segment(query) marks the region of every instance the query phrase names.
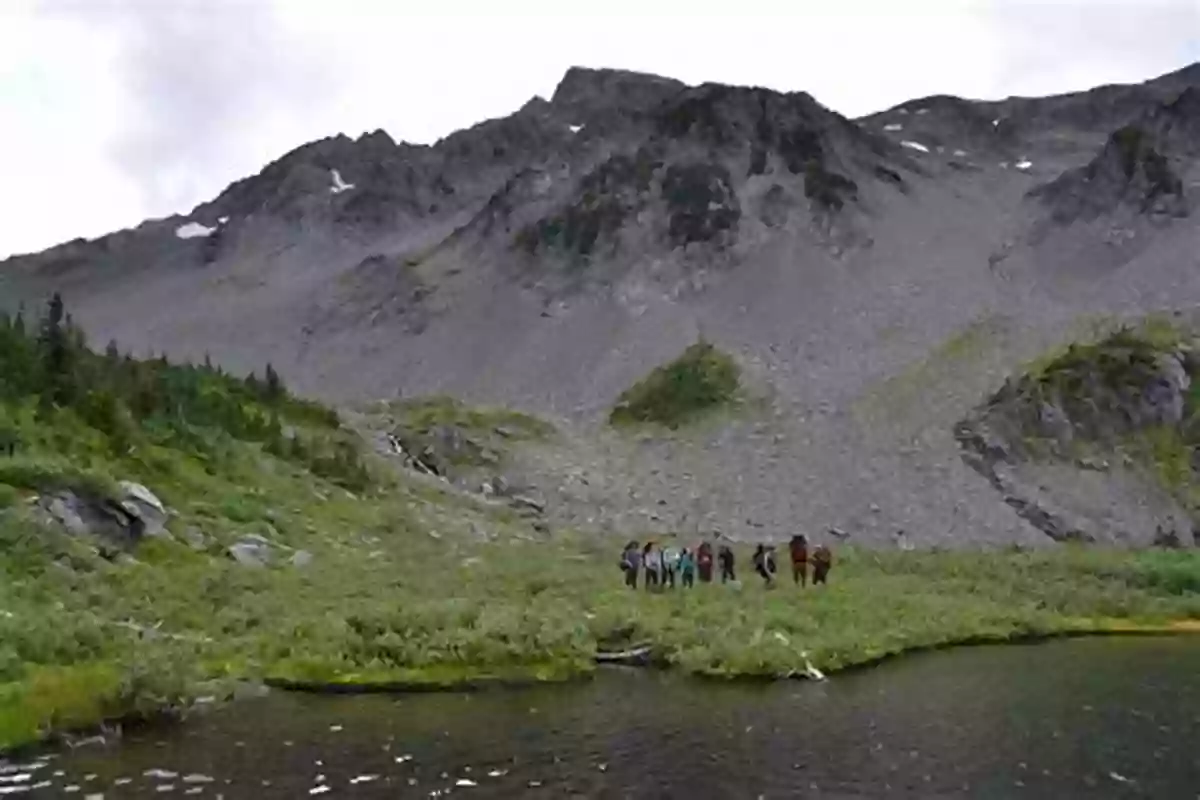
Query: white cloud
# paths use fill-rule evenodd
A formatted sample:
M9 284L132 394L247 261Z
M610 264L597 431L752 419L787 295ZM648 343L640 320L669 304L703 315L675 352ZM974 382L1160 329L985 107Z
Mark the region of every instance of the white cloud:
M845 114L859 115L935 92L984 97L1072 90L1103 82L1141 80L1200 58L1196 0L1038 3L941 1L884 5L876 0L798 0L790 4L745 0L734 8L695 0L613 0L602 15L572 13L562 0L510 0L500 7L482 0L460 0L436 14L413 0L173 0L171 4L132 0L7 0L0 4L0 96L12 122L0 126L7 184L24 188L0 194L0 254L37 249L79 235L91 236L150 217L182 212L300 143L339 132L356 135L382 126L398 139L427 142L488 117L509 114L536 93L548 97L566 68L574 64L645 70L696 83L708 80L804 91Z

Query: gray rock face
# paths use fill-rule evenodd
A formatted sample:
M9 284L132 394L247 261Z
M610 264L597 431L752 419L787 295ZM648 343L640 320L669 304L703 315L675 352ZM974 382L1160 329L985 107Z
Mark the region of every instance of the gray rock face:
M1026 361L1078 334L1078 319L1131 315L1200 302L1200 274L1195 269L1195 214L1183 218L1199 168L1193 132L1200 72L1194 67L1140 85L994 102L928 97L855 121L837 115L806 94L706 85L604 70L571 70L550 101L535 98L508 117L481 123L428 147L396 143L386 133L331 138L300 147L183 216L157 220L92 241L77 241L0 265L0 307L35 302L61 288L91 339L198 360L207 352L227 369L244 374L270 360L296 391L338 403L438 393L530 411L561 422L575 450L548 448L498 472L524 475L546 497L546 520L600 530L723 528L743 540L839 525L864 544L886 542L902 526L915 545L1048 540L959 457L952 426ZM599 424L617 396L651 369L674 358L701 334L737 357L766 411L685 436L632 441ZM1172 418L1178 407L1166 368L1139 415ZM174 231L187 221L216 229L201 239L179 239ZM984 449L1016 455L1016 441L996 430ZM1055 408L1076 421L1077 409L1048 402L1045 423L1055 428ZM1145 133L1136 140L1116 133L1132 124Z
M123 482L119 484L120 493L116 498L101 497L78 491L63 490L38 498L35 505L45 521L60 525L73 536L92 536L120 550L132 550L144 536L169 536L164 526L168 515L167 510L153 493L139 484Z

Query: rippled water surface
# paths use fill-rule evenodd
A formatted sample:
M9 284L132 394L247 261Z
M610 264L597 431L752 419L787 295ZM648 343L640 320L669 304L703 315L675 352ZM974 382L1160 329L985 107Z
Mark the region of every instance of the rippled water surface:
M311 797L680 798L910 798L1200 798L1200 642L1193 637L1060 642L1027 646L978 648L911 657L818 684L720 685L655 672L613 671L585 684L467 695L320 697L277 693L207 715L184 726L127 738L117 747L86 747L0 767L0 793L22 797L137 798L176 796L239 798Z

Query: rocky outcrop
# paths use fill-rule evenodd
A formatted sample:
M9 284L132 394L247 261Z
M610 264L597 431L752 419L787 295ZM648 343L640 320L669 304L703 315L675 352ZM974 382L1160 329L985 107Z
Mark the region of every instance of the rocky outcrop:
M1112 133L1099 153L1084 166L1067 171L1054 180L1029 192L1050 212L1050 220L1059 225L1090 221L1121 209L1143 216L1168 220L1187 217L1192 209L1185 188L1184 178L1190 163L1200 152L1200 86L1190 86L1168 100L1154 105Z
M1190 386L1200 372L1191 345L1182 338L1123 329L1091 345L1073 345L1041 369L1010 380L977 411L957 426L956 435L967 463L985 477L1020 516L1055 541L1071 541L1190 546L1195 542L1196 499L1191 491L1200 469L1193 421L1199 411Z
M1068 172L1032 192L1050 211L1051 219L1062 226L1078 221L1089 221L1125 206L1138 214L1171 218L1187 217L1189 211L1182 180L1175 170L1170 159L1159 149L1156 138L1140 125L1129 125L1113 133L1099 155L1085 166Z
M43 522L57 525L73 536L95 538L107 551L124 552L132 551L144 537L170 536L165 527L170 512L146 486L122 480L117 486L117 494L110 496L94 490L80 489L61 489L41 495L33 501L36 512Z

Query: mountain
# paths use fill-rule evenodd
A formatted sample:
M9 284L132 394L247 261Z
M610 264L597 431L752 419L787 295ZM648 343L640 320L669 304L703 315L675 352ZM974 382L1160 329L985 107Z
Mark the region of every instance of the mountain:
M806 94L678 81L622 71L571 68L549 100L534 98L509 117L483 122L426 147L394 142L385 132L325 139L294 150L190 212L0 263L0 302L10 307L61 291L92 340L217 363L242 374L271 362L301 394L342 404L438 392L551 417L565 432L565 444L526 454L519 476L547 495L558 522L582 527L669 530L716 527L745 538L838 527L862 543L888 542L899 527L917 544L1049 541L1035 514L1020 514L964 454L955 426L1027 361L1101 323L1189 306L1200 300L1194 208L1200 158L1200 64L1140 84L1048 97L981 101L945 96L921 98L858 120L846 119ZM685 433L635 436L608 428L606 414L624 390L702 337L735 356L753 402L743 412ZM1161 520L1144 505L1168 503L1154 488L1122 475L1122 496L1092 538L1145 543ZM1069 503L1092 505L1108 491L1102 485L1090 494L1071 490Z

